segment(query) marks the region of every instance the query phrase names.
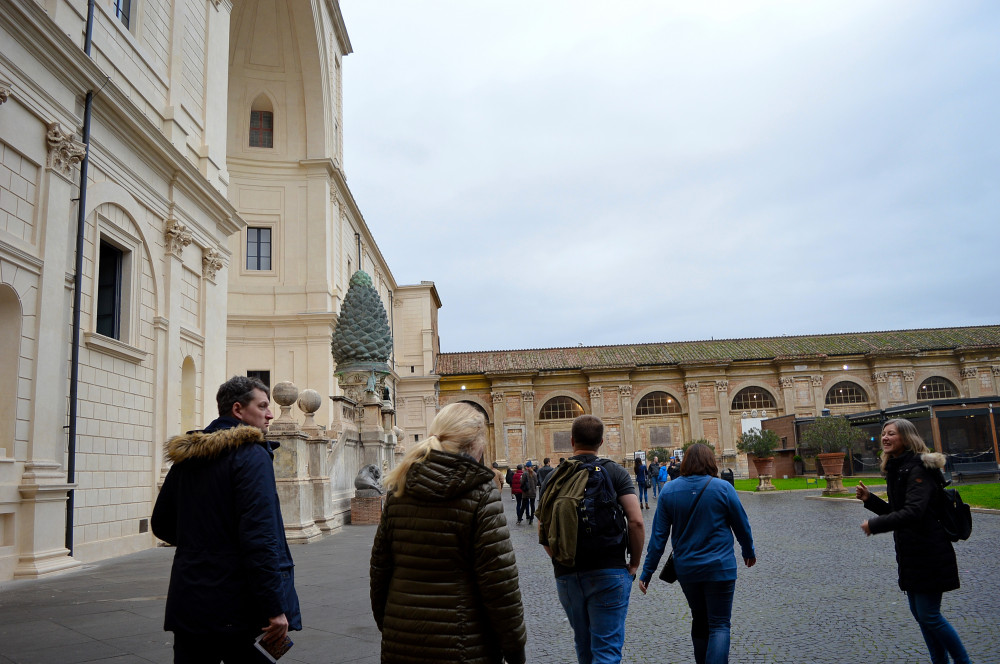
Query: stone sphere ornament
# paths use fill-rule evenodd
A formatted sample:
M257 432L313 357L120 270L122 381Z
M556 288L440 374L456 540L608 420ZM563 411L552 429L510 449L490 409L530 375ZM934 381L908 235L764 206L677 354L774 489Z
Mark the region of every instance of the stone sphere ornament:
M294 404L299 394L298 388L291 381L283 381L276 384L272 389L271 394L273 399L281 408L281 413L278 419L282 421L291 419L290 411L292 404Z
M322 399L317 391L312 389L305 389L300 394L297 403L298 408L304 413L303 429L311 429L316 427L314 419L314 414L320 407L322 403Z

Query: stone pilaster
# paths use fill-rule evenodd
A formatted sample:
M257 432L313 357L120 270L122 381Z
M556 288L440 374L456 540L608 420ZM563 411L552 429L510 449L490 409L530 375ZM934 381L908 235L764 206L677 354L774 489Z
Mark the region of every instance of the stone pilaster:
M690 381L684 383L685 390L688 403L689 414L689 418L691 429L691 437L695 440L704 438L704 431L701 418L700 409L700 403L699 386L697 381Z
M599 418L603 418L605 412L603 398L603 388L600 386L588 386L588 392L591 408L591 413Z
M535 434L534 405L534 398L535 394L533 390L521 390L522 408L525 426L525 445L528 452L528 456L533 459L540 459L544 454L543 445L537 439Z
M493 391L491 394L494 412L494 434L497 448L496 453L497 460L504 464L510 465L512 461L510 458L509 447L506 434L505 421L505 410L504 395L502 391Z
M719 412L719 436L722 449L718 451L720 455L731 456L736 454L735 439L734 441L732 419L730 415L729 385L729 381L724 379L714 381L717 395L717 401Z
M637 448L636 445L634 428L634 412L632 402L632 385L619 385L617 390L620 400L620 407L622 418L622 446L623 452L626 458L633 456Z
M960 375L962 379L962 396L966 396L973 398L980 396L980 386L978 376L978 368L974 367L965 367L960 369Z

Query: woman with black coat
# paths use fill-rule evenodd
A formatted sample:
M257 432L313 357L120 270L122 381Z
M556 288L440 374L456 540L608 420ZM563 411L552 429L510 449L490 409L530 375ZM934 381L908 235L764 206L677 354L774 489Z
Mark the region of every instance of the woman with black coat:
M856 497L864 502L866 508L878 515L862 523L861 528L868 535L893 531L899 574L899 586L907 595L911 612L917 621L930 653L932 664L947 664L949 657L957 664L968 664L970 659L957 633L940 612L943 592L960 588L956 557L951 541L936 516L942 508L939 488L943 480L940 469L944 466L944 455L930 452L913 424L907 420L895 419L886 422L882 429L882 469L887 481L888 503L876 496L861 482L856 489Z

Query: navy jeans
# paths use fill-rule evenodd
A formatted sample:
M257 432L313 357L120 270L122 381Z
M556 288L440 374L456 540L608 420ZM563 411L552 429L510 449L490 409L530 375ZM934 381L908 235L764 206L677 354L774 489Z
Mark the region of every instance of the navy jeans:
M559 598L574 632L574 642L579 664L620 664L625 633L625 623L633 578L625 568L591 570L556 577Z
M696 664L727 664L730 644L730 622L735 584L735 580L726 581L686 582L680 580L681 587L687 599L692 615L692 623L691 634Z
M932 664L947 664L950 656L956 664L969 664L970 659L957 633L940 612L942 593L927 593L907 592L911 613L917 621L930 654Z
M640 507L644 504L648 504L648 487L644 484L639 484L638 487Z

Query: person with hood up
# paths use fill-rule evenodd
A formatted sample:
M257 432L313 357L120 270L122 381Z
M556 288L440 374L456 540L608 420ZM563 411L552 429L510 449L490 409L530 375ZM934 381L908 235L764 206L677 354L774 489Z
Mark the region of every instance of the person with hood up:
M370 598L376 624L381 633L381 662L412 664L451 662L475 664L525 663L526 635L516 561L493 472L481 463L486 443L486 422L480 413L468 404L456 403L444 407L430 424L429 437L410 448L398 466L386 476L387 499L375 537L370 560Z
M890 419L883 425L881 439L883 453L881 467L886 478L888 503L875 495L860 481L856 489L856 497L863 501L865 508L879 516L863 521L861 527L867 536L893 531L898 573L898 585L907 595L910 610L917 622L930 653L932 664L947 664L950 655L955 664L968 664L970 659L957 633L940 612L943 593L960 588L956 556L951 541L937 517L943 497L939 488L944 482L941 472L946 460L942 454L930 452L913 423L903 419Z

